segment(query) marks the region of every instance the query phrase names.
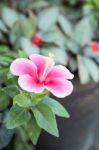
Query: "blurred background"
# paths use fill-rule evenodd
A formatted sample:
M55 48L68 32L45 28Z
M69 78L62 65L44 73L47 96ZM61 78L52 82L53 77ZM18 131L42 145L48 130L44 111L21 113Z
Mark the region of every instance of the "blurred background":
M0 0L0 149L7 150L63 150L99 150L99 116L98 118L99 110L99 44L99 0ZM61 64L69 68L71 72L75 75L74 81L74 91L72 95L62 100L58 100L66 107L69 112L71 117L68 119L57 119L59 126L60 138L53 137L47 133L43 132L40 137L37 146L34 147L24 130L23 131L21 127L17 129L13 130L8 130L5 126L5 122L8 111L11 104L11 99L6 96L1 89L10 83L14 82L12 77L9 71L9 67L11 63L15 58L20 57L26 57L34 53L38 53L46 56L50 53L52 53L57 64Z

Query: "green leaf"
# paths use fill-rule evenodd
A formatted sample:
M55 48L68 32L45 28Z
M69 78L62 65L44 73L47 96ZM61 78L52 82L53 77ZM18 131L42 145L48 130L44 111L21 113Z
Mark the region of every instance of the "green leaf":
M29 123L26 123L26 124L19 127L18 127L16 131L18 136L19 136L21 140L25 143L27 142L29 138L25 129L25 125Z
M22 50L19 50L18 53L20 58L27 58L29 56L26 54L27 53Z
M59 28L55 27L54 27L49 30L45 32L42 32L40 33L42 38L44 42L48 43L52 43L60 47L65 48L65 45L66 41L64 35L60 32Z
M32 117L28 123L26 127L27 132L29 136L29 137L33 143L35 145L36 145L41 132L41 128L38 126L34 117Z
M69 118L69 114L65 108L57 101L53 99L48 97L49 98L45 98L42 102L46 104L52 109L53 113L54 113L59 116L62 117Z
M90 8L94 8L97 7L98 9L99 5L99 1L95 0L94 1L92 0L86 0L86 6Z
M90 47L86 47L84 50L84 55L88 57L96 59L99 58L99 53L94 53Z
M0 33L0 40L3 39L4 39L4 36L1 30Z
M70 58L69 65L72 72L73 70L73 72L77 70L78 68L77 60L76 60L72 58L71 60Z
M29 96L27 93L21 93L17 95L16 95L13 100L14 106L16 104L21 107L27 107L25 108L29 107L34 106L34 105Z
M20 45L22 49L26 52L26 54L30 55L34 53L39 53L39 51L40 51L38 47L36 47L28 38L24 38L24 37L20 39Z
M56 25L54 24L58 21L58 17L59 13L58 8L54 7L50 8L48 8L44 10L41 12L40 13L38 17L38 25L41 30L46 31L51 27L54 25Z
M60 15L59 18L59 23L62 29L65 34L70 36L71 34L72 36L72 32L73 32L71 23L67 20L67 18L62 15Z
M16 1L17 4L19 8L23 9L23 10L27 11L31 9L35 9L33 10L37 9L40 9L45 7L48 6L48 2L44 0L38 0L40 1L32 0L26 0L22 1L24 0L22 0Z
M4 74L7 74L9 70L10 69L6 68L2 67L4 68L0 67L0 76L3 75L4 77Z
M2 89L5 91L6 95L10 96L12 98L20 92L19 88L15 85L10 85Z
M78 55L77 57L78 65L78 71L81 83L84 84L89 82L90 80L89 72L85 65L84 60L82 56Z
M65 49L63 49L58 47L52 46L47 47L49 48L42 48L41 53L44 55L48 56L49 53L52 53L54 56L55 63L56 62L60 64L66 65L68 60L68 57L66 52Z
M6 33L8 32L8 31L5 25L1 19L0 22L0 30Z
M5 65L5 66L10 64L12 62L12 58L8 57L4 55L1 55L0 58L0 64Z
M7 67L0 67L0 78L3 80L0 80L0 83L1 85L5 83L4 82L8 79L7 78L6 74L9 72L9 68Z
M15 22L19 19L19 15L18 14L15 10L11 9L8 7L4 7L2 10L2 17L7 26L11 28Z
M75 5L77 2L77 0L71 0L69 1L70 5Z
M81 49L81 47L77 41L76 40L68 39L66 45L66 46L71 53L72 51L72 53L77 55L78 54L80 49Z
M2 45L0 47L0 53L7 53L9 49L8 46Z
M13 43L17 41L17 39L18 41L20 37L24 37L29 38L29 39L33 37L34 31L35 33L37 23L35 19L35 16L33 20L33 17L28 17L30 18L27 18L17 21L12 28L10 34L10 41Z
M27 141L23 141L23 140L20 136L20 135L16 137L15 136L14 145L14 150L34 150L34 149L33 145L30 145L32 144Z
M30 118L30 113L23 108L17 106L13 106L10 110L8 114L7 123L7 127L8 129L12 129L20 126L26 123L27 123Z
M16 104L21 107L28 108L29 110L30 107L34 107L35 106L47 96L48 92L48 91L45 90L44 92L36 94L32 92L33 93L27 94L29 93L22 92L14 97L13 102L14 105L16 105Z
M14 77L8 78L8 81L7 79L6 84L7 86L12 85L17 85L17 77L13 76Z
M15 138L14 143L14 150L25 150L26 146L25 148L24 142L20 139L22 138L19 137Z
M44 104L40 103L42 104L38 104L34 109L32 109L33 112L38 125L43 129L47 131L49 133L57 137L59 136L58 129L57 130L57 125L54 113L53 112L50 107L47 106L49 105Z
M34 101L34 105L35 104L41 101L47 96L48 92L46 89L44 92L35 94L36 93L32 93L30 94L32 101L33 103Z
M2 123L3 117L3 113L0 112L0 123Z
M96 57L96 61L99 65L99 57Z
M86 57L84 57L84 61L85 65L87 68L90 75L95 82L98 82L99 80L99 68L97 64L91 59Z
M74 35L73 34L74 40L76 36L76 40L80 45L81 43L81 47L82 46L90 42L93 36L93 29L91 25L90 18L87 17L85 18L78 23L75 28Z
M29 8L34 9L40 9L48 6L48 2L44 0L43 1L41 0L39 1L33 1L31 4L30 2ZM29 5L29 2L27 2L28 3ZM27 7L26 6L26 8L27 8Z
M24 20L20 22L21 26L22 34L24 37L31 38L33 37L33 33L34 34L36 29L37 23L36 17L33 15L32 14L29 18L25 19Z
M9 102L10 102L8 97L5 93L3 89L0 89L0 111L6 108L9 104Z

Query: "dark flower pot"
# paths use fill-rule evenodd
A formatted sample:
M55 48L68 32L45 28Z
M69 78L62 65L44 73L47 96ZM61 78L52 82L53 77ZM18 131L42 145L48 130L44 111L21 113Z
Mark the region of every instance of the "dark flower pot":
M59 101L66 107L69 112L71 117L69 119L59 118L57 119L59 127L60 137L58 138L52 136L44 132L41 135L39 141L37 145L36 150L99 150L99 84L93 83L85 85L81 85L77 79L74 84L74 91L72 95L62 100L60 99Z

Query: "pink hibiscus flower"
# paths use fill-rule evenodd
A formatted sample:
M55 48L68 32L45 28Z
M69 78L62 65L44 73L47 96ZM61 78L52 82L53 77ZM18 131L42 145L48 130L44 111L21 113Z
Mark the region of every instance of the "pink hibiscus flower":
M58 97L63 97L67 96L72 93L73 89L73 85L72 84L68 79L72 79L74 77L72 73L70 73L70 71L63 66L59 65L54 66L56 65L55 64L53 60L52 56L50 56L48 57L37 54L34 54L29 57L31 59L19 58L13 61L10 67L11 73L17 76L19 76L18 82L21 88L26 91L31 92L33 92L38 93L43 92L44 89L46 89L52 93L54 95Z

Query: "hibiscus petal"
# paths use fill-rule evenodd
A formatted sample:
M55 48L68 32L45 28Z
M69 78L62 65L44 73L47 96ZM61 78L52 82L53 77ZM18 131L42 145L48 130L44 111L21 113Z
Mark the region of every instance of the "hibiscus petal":
M31 92L39 93L43 91L44 89L44 85L39 83L36 83L34 79L29 75L23 75L19 77L18 82L21 88L26 91Z
M49 81L54 78L62 78L69 79L73 79L74 76L66 67L59 65L55 66L53 66L53 68L51 70L48 74L46 80Z
M11 65L10 68L12 74L20 76L21 75L25 74L36 75L37 69L35 65L36 64L32 64L34 63L30 60L22 58L21 58L14 60Z
M35 54L34 54L30 56L30 58L35 65L37 66L38 70L38 74L42 74L45 68L46 64L46 57L41 55Z
M55 64L54 61L52 63L52 59L50 63L50 57L43 56L38 54L34 54L30 56L30 58L37 67L38 73L38 75L39 77L43 75L44 72L46 77L47 72L49 72L52 66ZM45 71L46 69L46 73Z
M57 97L62 98L71 94L73 90L73 86L71 82L67 80L63 79L65 80L60 79L56 79L54 80L53 80L47 83L45 83L46 88Z

